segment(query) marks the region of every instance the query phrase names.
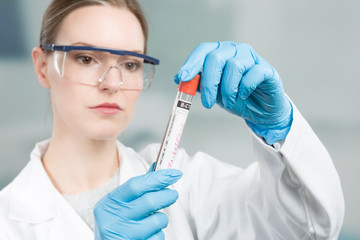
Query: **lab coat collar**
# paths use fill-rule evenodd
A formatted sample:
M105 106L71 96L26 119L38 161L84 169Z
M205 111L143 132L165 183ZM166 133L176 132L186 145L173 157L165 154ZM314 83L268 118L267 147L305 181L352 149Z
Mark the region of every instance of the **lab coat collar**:
M30 161L14 181L9 191L9 218L18 222L31 224L38 226L33 229L34 239L43 240L62 240L93 239L94 234L90 227L83 220L63 197L54 186L48 176L41 162L41 157L46 150L49 144L49 139L37 144L31 155Z
M44 168L41 161L41 156L45 153L50 141L46 140L37 144L31 154L29 163L27 165L15 179L9 191L9 219L22 223L30 224L34 226L32 233L35 237L29 239L46 240L60 240L65 239L69 240L86 239L93 239L94 235L93 231L62 196L53 185Z
M131 148L125 146L120 142L118 140L117 145L118 152L121 160L120 166L119 183L122 184L131 178L146 173L150 166L150 164L143 159L140 155Z
M78 220L82 220L80 216L74 210L61 195L52 183L45 170L41 161L42 156L45 152L49 144L50 140L45 140L37 144L31 154L29 163L26 166L16 178L13 183L10 189L9 204L9 218L21 222L35 224L47 221L52 219L59 215L63 215L61 211L67 211L69 215L71 215ZM145 173L149 167L149 164L136 153L133 149L126 147L118 141L117 146L121 162L119 181L121 185L130 178ZM91 230L84 221L82 221L84 226Z
M35 224L49 220L55 217L56 213L56 207L55 209L57 191L51 182L41 162L41 157L48 147L49 140L37 144L31 155L30 160L27 165L16 178L10 191L9 202L9 218L17 221Z

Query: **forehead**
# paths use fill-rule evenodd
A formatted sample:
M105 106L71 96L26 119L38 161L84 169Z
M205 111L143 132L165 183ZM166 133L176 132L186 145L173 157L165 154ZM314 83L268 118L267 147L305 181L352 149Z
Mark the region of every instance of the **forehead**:
M79 43L77 42L87 43L96 46L128 50L135 51L133 50L144 51L144 38L141 26L135 15L131 13L128 9L108 6L97 6L86 6L75 10L65 17L60 27L56 40L57 44L69 45Z

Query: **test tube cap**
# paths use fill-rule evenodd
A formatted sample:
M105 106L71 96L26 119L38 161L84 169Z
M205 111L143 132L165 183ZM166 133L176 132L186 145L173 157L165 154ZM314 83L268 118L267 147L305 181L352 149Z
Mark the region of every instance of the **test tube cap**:
M179 85L178 91L194 96L196 93L200 79L200 74L197 74L192 80L185 82L180 82Z

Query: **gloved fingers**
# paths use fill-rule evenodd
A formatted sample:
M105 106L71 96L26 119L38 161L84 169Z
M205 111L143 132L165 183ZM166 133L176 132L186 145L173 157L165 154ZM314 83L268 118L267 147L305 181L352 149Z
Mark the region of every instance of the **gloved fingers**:
M182 176L182 171L175 169L164 169L158 171L152 172L132 178L120 186L116 188L111 192L107 196L107 198L116 202L129 202L139 197L148 192L158 191L168 186L173 184L179 180Z
M163 240L165 239L165 235L163 231L161 231L157 232L157 233L153 235L149 238L146 240Z
M162 231L162 229L166 228L168 224L168 218L166 214L161 212L157 212L153 214L152 214L136 223L135 229L138 229L138 236L134 236L134 239L147 239L154 235L158 234L158 232Z
M179 196L178 191L166 188L160 191L159 191L147 193L140 197L140 198L133 200L134 204L141 206L144 208L145 212L141 214L149 215L164 208L168 207L173 204L175 203Z
M275 73L273 69L270 65L266 64L257 64L252 67L242 78L239 88L238 93L238 97L242 100L243 100L247 99L258 86L266 80L269 80L273 78ZM272 89L267 89L270 90Z
M237 96L237 94L242 76L242 66L238 65L239 61L238 62L236 58L232 58L227 62L225 66L221 84L221 90L222 102L225 108L231 108L234 106Z
M114 206L115 209L112 210L115 214L128 219L135 220L140 220L153 213L159 210L167 207L175 203L179 196L177 191L165 188L165 189L159 191L146 193L140 197L134 200L129 203L120 203Z
M162 229L167 227L168 223L168 218L166 214L160 212L156 212L138 221L126 219L121 217L113 218L114 221L106 221L99 224L96 221L95 238L98 239L147 239L154 235L158 234Z
M156 162L153 162L149 168L147 172L148 173L153 172L155 165Z
M181 81L188 81L192 79L200 72L203 67L204 61L208 53L218 48L219 44L218 42L209 42L207 43L202 43L195 47L195 48L191 53L177 74L175 75L174 80L177 84Z
M207 108L211 108L215 104L223 72L223 70L228 59L233 58L236 54L236 44L232 42L220 42L219 47L208 54L205 58L200 86L201 98L203 106Z
M246 44L236 44L237 51L235 56L227 61L224 69L222 78L221 83L221 90L222 102L225 108L231 109L235 104L237 98L240 82L243 75L256 64L257 59L257 55L252 48L252 47Z
M97 222L95 220L94 231L94 240L102 240L102 239L98 226Z

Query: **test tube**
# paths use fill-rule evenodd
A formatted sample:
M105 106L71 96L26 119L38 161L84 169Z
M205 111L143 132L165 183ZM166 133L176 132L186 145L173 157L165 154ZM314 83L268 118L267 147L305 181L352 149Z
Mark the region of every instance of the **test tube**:
M196 92L200 79L200 75L198 74L191 80L187 82L180 82L179 85L177 94L166 129L157 159L154 166L154 171L161 169L172 168L177 150L179 145L180 140L186 121L190 108L192 99Z

